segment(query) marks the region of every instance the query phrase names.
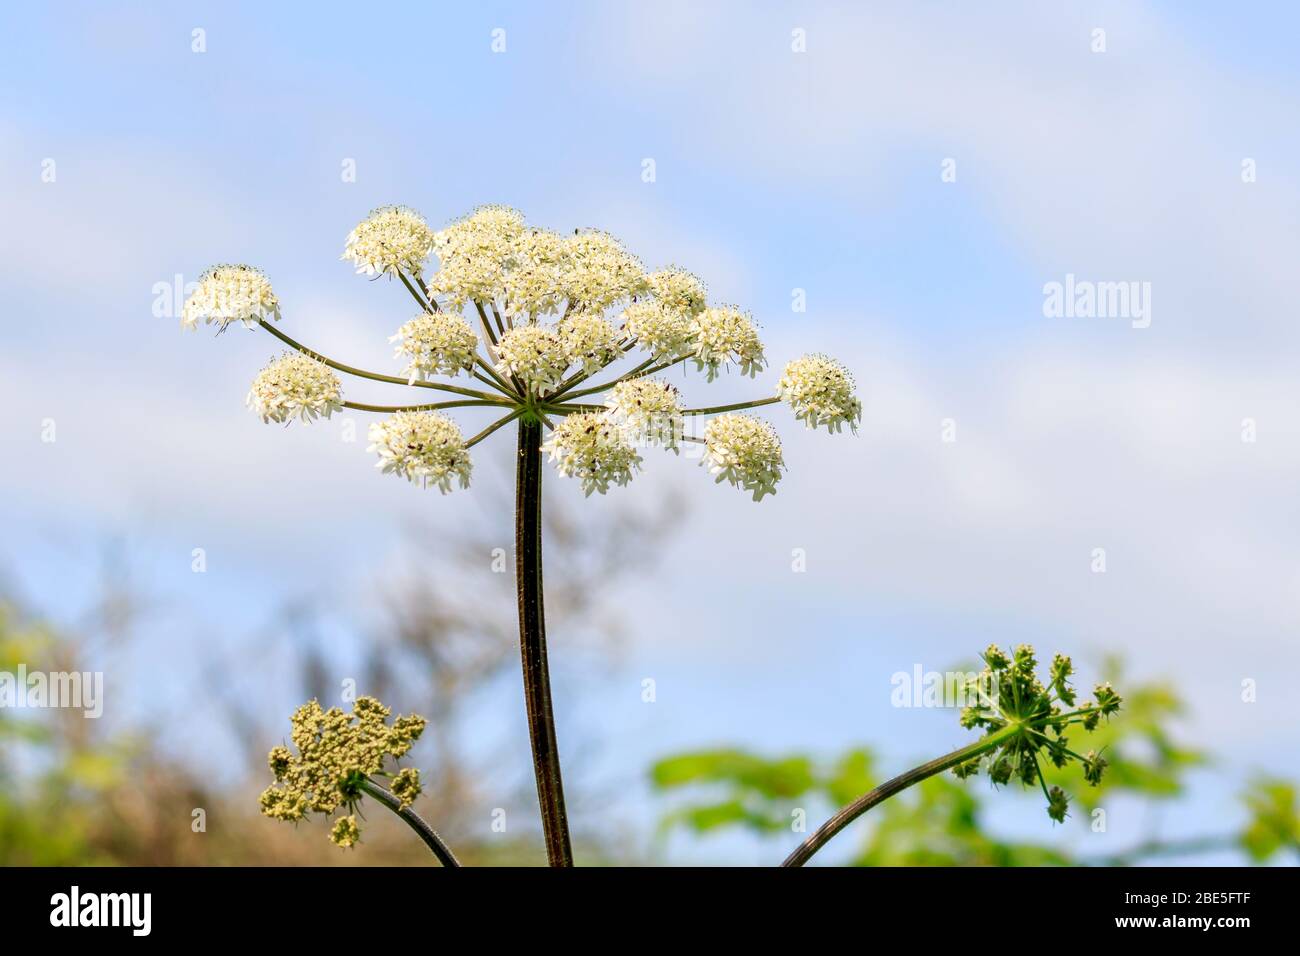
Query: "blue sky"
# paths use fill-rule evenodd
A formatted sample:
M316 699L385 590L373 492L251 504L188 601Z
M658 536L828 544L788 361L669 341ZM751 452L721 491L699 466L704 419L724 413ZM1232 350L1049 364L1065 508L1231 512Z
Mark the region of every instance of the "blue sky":
M598 225L624 238L651 266L676 261L704 276L714 299L754 310L775 366L753 384L725 381L716 400L771 388L785 359L813 349L840 355L857 373L867 412L858 438L809 434L777 413L791 473L762 506L709 482L693 462L655 459L629 490L588 502L555 479L547 492L592 516L685 489L690 517L657 572L625 595L633 637L621 671L561 718L607 723L619 741L607 771L625 778L665 751L722 742L826 752L867 741L898 763L960 742L951 714L890 709L888 675L916 664L941 670L991 641L1029 640L1091 660L1122 649L1137 675L1176 678L1199 701L1187 730L1226 756L1225 780L1300 744L1281 678L1300 663L1296 483L1300 470L1295 302L1300 202L1294 8L1286 4L901 4L611 4L380 5L67 5L4 13L0 269L8 301L3 355L5 568L54 617L92 591L102 541L116 537L169 610L147 660L119 680L132 714L180 707L184 683L147 699L137 690L193 661L189 640L233 640L262 626L286 595L335 592L362 617L374 570L395 560L411 512L451 527L462 504L377 477L361 447L340 442L336 428L265 428L240 406L250 378L276 348L261 334L181 335L175 318L154 315L154 286L219 261L255 262L272 276L291 336L360 366L390 367L388 336L408 315L401 288L361 281L338 258L346 232L374 205L405 202L439 224L484 202L508 202L553 229ZM1152 283L1152 323L1044 317L1042 287L1065 277ZM1235 814L1228 788L1210 779L1174 822L1191 830ZM479 468L506 467L508 441L485 445ZM641 678L655 676L661 700L649 710L638 699ZM194 546L208 549L210 573L190 574ZM1258 703L1239 703L1241 679L1259 680ZM807 551L808 573L789 573L794 547ZM652 812L639 796L627 812L645 827ZM1107 548L1107 574L1089 571L1095 547ZM39 441L44 419L56 420L58 442ZM790 310L793 289L806 289L808 312ZM806 30L807 52L791 52L791 30ZM939 441L944 419L956 422L957 442ZM1258 441L1242 442L1243 419L1256 422ZM193 29L203 29L207 52L191 52Z

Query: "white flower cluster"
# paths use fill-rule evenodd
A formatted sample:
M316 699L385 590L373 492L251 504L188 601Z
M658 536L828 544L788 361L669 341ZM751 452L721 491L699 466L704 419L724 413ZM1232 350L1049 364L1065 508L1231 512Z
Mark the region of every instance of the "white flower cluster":
M518 325L501 336L497 348L498 360L496 370L504 376L515 376L534 393L540 394L552 389L560 383L569 363L560 334L554 326Z
M373 276L389 273L395 275L400 271L419 276L432 247L434 236L423 217L413 210L403 206L385 206L375 210L352 230L347 238L342 259L353 261L359 274Z
M565 240L565 261L562 268L563 291L576 312L599 314L617 303L632 298L645 289L646 277L640 260L625 249L617 239L602 231L589 230L576 233Z
M500 204L482 207L433 235L433 247L441 266L428 282L430 296L441 295L458 308L470 302L489 302L504 297L507 275L514 267L520 240L525 231L522 213Z
M650 274L646 278L646 283L655 300L668 310L693 316L704 310L706 306L706 291L701 281L693 274L674 265Z
M671 309L653 299L643 299L628 306L623 314L626 331L635 338L639 346L649 352L654 360L672 360L694 350L694 341L692 333L692 316L688 313Z
M760 501L765 494L775 493L775 486L784 467L780 441L774 429L769 423L748 415L726 414L714 419L706 426L704 434L705 454L702 462L719 482L726 480L734 486L753 492L753 501Z
M219 324L223 329L232 322L239 321L247 328L254 328L260 320L280 320L280 310L278 300L266 275L254 267L240 264L232 265L224 264L210 268L201 275L196 289L185 301L182 311L182 327L193 330L201 319L209 324Z
M425 487L436 485L444 494L452 490L452 479L458 479L461 488L469 487L472 463L460 430L450 418L439 413L422 411L403 411L369 427L368 438L371 443L367 450L379 454L377 466L385 473L395 473Z
M742 374L752 377L765 366L766 361L756 327L748 315L733 307L705 308L692 320L691 331L694 347L694 360L699 368L706 371L708 381L713 381L721 369L733 364L737 366Z
M563 307L565 298L563 271L566 260L567 248L564 238L556 233L541 229L528 229L519 237L512 268L506 276L504 288L504 303L507 314L534 321L538 316L555 314Z
M405 370L411 384L432 375L444 374L450 376L473 368L478 342L477 334L467 321L460 316L441 312L430 315L423 314L405 323L389 341L398 343L394 357L410 359Z
M589 496L593 491L605 494L611 482L624 487L641 464L642 458L627 441L617 423L604 414L589 412L569 414L561 421L541 448L547 452L562 476L580 478L585 495Z
M246 405L258 414L264 422L283 422L296 418L306 423L320 416L328 418L332 412L341 408L341 382L331 369L322 363L300 353L289 352L274 360L257 374L246 398Z
M622 332L602 317L592 314L577 314L564 319L558 324L557 329L568 364L579 364L585 374L591 375L623 356L621 345Z
M661 379L638 377L621 382L612 389L605 402L608 416L623 429L625 439L634 445L643 442L661 445L675 450L683 432L684 424L680 394L675 386Z
M824 424L829 432L838 432L845 423L855 434L862 411L861 402L854 393L854 383L851 375L841 363L825 355L815 354L801 357L788 363L777 386L777 396L791 405L797 420L804 420L808 428L814 429Z

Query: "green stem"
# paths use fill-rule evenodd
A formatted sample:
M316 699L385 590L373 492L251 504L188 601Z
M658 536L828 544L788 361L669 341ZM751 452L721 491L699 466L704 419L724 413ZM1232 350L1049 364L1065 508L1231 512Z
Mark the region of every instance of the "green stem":
M570 867L573 862L552 704L546 648L542 578L541 425L535 418L527 417L520 421L518 436L516 494L516 565L521 656L526 707L539 801L548 860L552 867Z
M547 396L548 400L555 400L567 394L569 399L576 398L605 391L624 381L637 377L644 377L666 369L689 359L691 355L686 355L673 360L653 365L644 363L626 374L603 384L572 392L566 389Z
M376 405L345 400L341 404L346 408L362 411L385 413L392 413L404 411L427 411L459 407L482 407L486 406L501 407L509 407L510 403L504 401L460 400L434 403L403 405Z
M734 411L763 406L779 402L781 398L776 397L724 405L683 410L682 415L708 415Z
M434 829L409 807L403 808L399 799L373 781L367 778L361 782L361 789L389 809L410 826L433 853L444 867L457 867L461 865L450 849Z
M505 416L488 426L482 431L468 440L465 445L466 449L470 448L488 437L497 430L522 415L526 409L522 406L514 409L510 414Z
M801 867L827 842L860 816L878 804L917 783L992 750L1023 730L1019 724L1010 724L972 744L914 768L887 781L841 809L805 840L781 865L785 867Z
M498 396L485 392L447 384L418 380L411 382L407 379L371 372L339 363L302 345L265 321L260 321L261 327L294 349L338 371L366 379L394 384L422 387L451 392L494 402L498 401Z
M437 303L431 299L426 299L408 279L406 275L399 269L397 273L399 277L410 293L420 306L423 311L431 314L438 311Z

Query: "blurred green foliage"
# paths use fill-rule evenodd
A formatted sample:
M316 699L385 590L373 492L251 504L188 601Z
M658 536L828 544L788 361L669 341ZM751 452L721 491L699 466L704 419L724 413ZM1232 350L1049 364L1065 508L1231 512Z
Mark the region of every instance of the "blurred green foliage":
M1213 833L1187 840L1146 842L1121 855L1091 858L1054 843L1016 842L991 835L984 819L988 799L996 799L984 778L963 781L944 773L928 779L877 806L842 838L857 841L851 863L864 866L932 865L955 866L993 866L1125 864L1207 850L1233 849L1260 863L1281 859L1283 851L1300 852L1300 813L1295 785L1269 777L1252 781L1244 796L1249 819L1241 831ZM802 840L821 820L804 819L805 829L791 833L794 822L819 807L830 813L885 781L870 750L860 747L824 764L803 753L770 758L730 747L671 756L653 765L650 778L656 790L690 795L664 815L661 830L705 834L735 827L764 836L790 835ZM1175 690L1165 683L1131 684L1114 660L1106 665L1107 679L1124 689L1125 705L1120 715L1087 736L1087 748L1103 751L1111 765L1099 787L1080 786L1076 777L1046 766L1047 782L1060 784L1074 798L1076 825L1088 825L1093 810L1116 793L1154 803L1176 799L1187 789L1189 772L1210 762L1210 755L1176 740L1170 726L1185 710Z

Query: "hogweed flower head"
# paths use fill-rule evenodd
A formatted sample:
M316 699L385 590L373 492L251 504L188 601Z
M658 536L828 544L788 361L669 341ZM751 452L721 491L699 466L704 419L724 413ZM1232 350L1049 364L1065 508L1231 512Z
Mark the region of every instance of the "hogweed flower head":
M625 249L619 241L607 233L596 230L586 230L567 237L561 280L566 297L578 313L599 314L617 303L630 299L645 289L646 278L640 260Z
M557 326L566 363L578 365L586 375L594 374L621 357L622 353L621 343L622 333L600 315L578 314L564 319Z
M322 363L299 353L287 352L266 366L255 378L246 399L246 404L260 416L264 422L285 422L296 418L306 423L318 417L328 418L335 411L342 408L341 383L337 375Z
M787 364L773 395L727 405L689 408L675 385L653 376L679 365L703 371L706 382L733 368L755 378L768 364L758 329L750 315L732 306L709 306L704 285L695 275L674 265L650 273L616 238L595 229L558 233L530 225L516 209L488 204L434 232L419 214L402 205L377 208L348 234L343 255L362 273L400 278L422 310L391 337L403 377L346 366L301 346L267 321L279 318L279 305L265 275L247 266L220 266L208 271L185 307L182 323L259 324L299 353L278 360L258 375L247 401L266 421L311 420L342 407L391 416L369 427L369 448L381 470L445 492L468 483L472 467L469 449L515 419L552 430L546 449L561 474L578 478L587 494L626 484L642 462L634 448L651 443L676 451L683 441L703 445L703 463L716 478L752 493L756 501L773 492L784 468L780 442L770 424L736 412L782 401L809 427L854 431L863 411L847 369L824 355L808 355ZM373 405L343 400L336 371L380 382L455 393L455 401ZM470 438L438 410L453 407L491 409L502 416ZM636 367L613 373L601 384L583 384L635 354ZM714 416L700 438L684 434L685 417L695 421ZM425 261L433 255L438 268L426 278ZM442 381L442 377L473 380L463 385Z
M335 707L325 711L315 699L302 706L291 717L291 740L297 752L283 745L272 748L267 763L276 780L258 798L262 813L275 819L297 823L315 812L329 817L342 809L348 813L336 821L329 837L337 846L350 847L359 840L360 832L354 814L364 793L363 785L369 778L387 775L388 764L405 756L425 729L425 719L417 715L400 716L389 722L391 710L372 697L360 697L354 702L351 714ZM403 769L394 780L400 780L401 793L393 792L405 807L420 793L418 774Z
M376 209L348 235L341 258L355 263L357 273L372 276L385 274L396 275L401 272L419 276L433 245L433 234L423 217L408 207L391 205Z
M552 231L534 228L527 230L518 237L512 261L513 267L506 275L503 291L505 314L521 316L526 319L534 319L540 315L553 315L562 308L565 300L565 291L562 277L568 249L563 237Z
M769 423L748 415L727 414L714 419L706 426L704 434L705 454L702 462L719 483L725 480L735 486L752 492L755 501L760 501L765 494L775 494L775 486L784 468L781 444L775 430Z
M393 795L398 798L401 810L409 807L419 796L422 792L422 786L418 769L412 768L403 768L391 781L390 790Z
M409 359L405 371L411 384L438 375L454 376L460 372L473 369L479 340L477 334L465 319L459 316L441 312L430 314L423 314L405 323L389 341L398 343L394 357Z
M367 450L378 454L377 467L385 473L393 473L425 486L435 485L444 494L452 490L452 479L458 479L461 488L469 487L472 463L460 429L451 419L441 413L424 411L400 411L384 421L370 425L368 438L371 443Z
M247 328L255 328L260 321L280 319L279 302L266 275L252 266L223 264L208 269L200 277L197 287L184 303L182 310L182 327L193 331L201 320L208 324L218 324L222 330L232 322L240 322Z
M791 361L786 367L777 387L777 396L794 408L796 420L803 420L810 430L824 424L829 432L838 432L845 423L855 432L862 413L861 403L855 394L852 376L842 364L827 356L813 354Z
M707 307L707 295L704 285L694 274L674 266L670 266L647 275L646 286L656 302L666 309L693 317Z
M641 377L620 382L614 386L605 402L609 417L622 427L625 439L633 444L644 442L675 449L682 436L684 427L680 393L674 385L656 378Z
M629 305L623 313L626 330L655 360L674 358L693 351L695 339L692 324L692 313L671 308L654 299L643 299Z
M708 380L712 381L722 369L734 364L743 375L753 377L767 364L756 326L746 314L733 307L706 308L692 319L691 332L695 348L694 359L699 369L706 371Z
M506 332L497 346L498 361L496 367L500 374L519 378L531 392L540 394L552 389L560 383L570 362L563 338L555 326L521 325Z
M633 446L627 441L618 425L606 415L597 413L579 413L567 416L555 429L542 448L556 464L561 476L580 478L585 495L593 492L606 493L609 484L626 485L643 461Z
M974 776L984 766L994 784L1004 784L1015 778L1026 786L1039 785L1047 802L1047 812L1054 821L1063 822L1068 812L1068 797L1060 787L1048 787L1043 775L1044 761L1059 769L1079 762L1085 782L1092 786L1099 786L1108 762L1093 749L1084 755L1072 750L1066 734L1075 725L1088 732L1120 709L1122 700L1109 684L1096 685L1093 700L1078 703L1071 682L1074 667L1069 658L1059 654L1054 657L1045 682L1037 675L1037 660L1032 646L1021 644L1008 654L994 644L983 653L985 668L968 683L967 694L977 702L962 709L961 724L968 729L984 729L989 746L980 756L957 765L953 771L960 777Z
M507 276L516 263L520 238L524 232L524 217L516 210L502 205L487 205L434 234L433 247L440 264L438 272L429 280L429 294L445 296L450 303L458 307L468 302L487 302L501 297L505 289Z

